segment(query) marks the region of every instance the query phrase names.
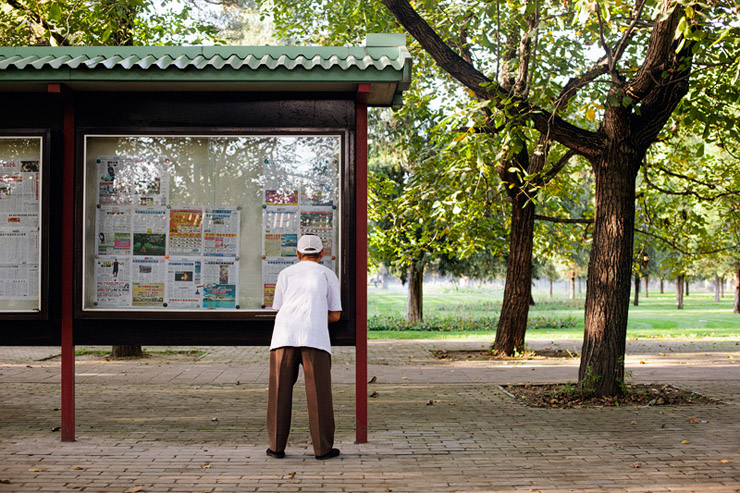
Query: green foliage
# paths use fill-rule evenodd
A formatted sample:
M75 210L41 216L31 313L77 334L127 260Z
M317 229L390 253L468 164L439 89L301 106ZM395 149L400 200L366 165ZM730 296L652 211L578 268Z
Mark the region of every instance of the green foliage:
M464 332L495 331L498 323L498 317L481 317L471 318L457 315L445 317L426 317L424 321L415 323L407 321L400 316L386 315L375 315L368 318L368 331L410 331L443 332ZM556 329L573 328L578 325L578 321L573 317L530 317L528 324L528 330L543 329Z
M92 0L73 2L54 0L7 0L0 9L0 45L6 46L41 45L61 46L66 45L166 45L199 44L205 41L216 42L218 31L214 26L194 19L194 7L186 3L176 2L157 3L150 0Z

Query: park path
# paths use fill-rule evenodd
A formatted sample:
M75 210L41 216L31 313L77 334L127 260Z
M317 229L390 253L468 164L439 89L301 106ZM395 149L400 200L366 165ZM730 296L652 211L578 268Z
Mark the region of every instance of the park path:
M509 361L449 361L433 358L431 350L478 349L486 342L406 341L369 341L369 375L377 378L369 387L369 444L354 444L354 348L335 348L333 354L338 444L343 456L327 462L314 461L309 442L303 386L296 388L293 430L286 460L265 457L266 349L251 347L203 347L197 359L169 353L134 361L106 361L96 356L76 358L77 442L61 443L59 437L60 372L57 348L0 348L0 377L4 399L0 411L0 480L0 493L32 491L156 492L277 491L687 491L740 491L740 346L737 339L691 341L629 340L626 364L635 382L669 383L718 398L725 404L556 410L528 408L511 399L498 385L521 382L538 383L574 381L577 377L578 359L540 359ZM532 341L532 349L580 349L580 341Z

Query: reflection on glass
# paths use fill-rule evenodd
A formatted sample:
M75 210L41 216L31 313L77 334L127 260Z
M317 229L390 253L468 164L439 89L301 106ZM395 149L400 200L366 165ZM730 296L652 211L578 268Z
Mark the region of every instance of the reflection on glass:
M270 136L166 137L154 136L130 137L90 136L86 138L85 239L84 308L133 308L178 310L270 308L277 272L296 261L297 238L305 232L321 236L326 248L325 265L336 270L337 259L340 152L340 136ZM111 275L116 258L119 265L116 276Z
M41 212L40 189L41 137L28 138L0 137L0 311L38 311L40 307L40 279L39 275L40 257L40 218Z

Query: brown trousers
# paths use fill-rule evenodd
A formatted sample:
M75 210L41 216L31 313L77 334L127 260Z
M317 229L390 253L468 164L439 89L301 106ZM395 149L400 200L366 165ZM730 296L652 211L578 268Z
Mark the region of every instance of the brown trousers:
M291 423L293 387L297 380L299 371L299 365L303 365L304 371L310 432L315 455L325 455L333 448L335 427L331 387L331 355L325 351L308 347L282 347L270 351L270 367L267 414L267 427L270 450L277 452L284 452L286 446Z

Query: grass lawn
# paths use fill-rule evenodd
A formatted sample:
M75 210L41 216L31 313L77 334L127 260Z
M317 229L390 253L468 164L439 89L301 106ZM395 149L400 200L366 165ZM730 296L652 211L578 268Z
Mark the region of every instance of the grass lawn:
M740 337L740 315L732 313L733 301L731 294L726 296L719 302L715 302L713 293L691 291L691 295L684 298L684 309L677 310L674 293L659 294L651 292L648 298L641 297L639 306L630 305L627 337L632 338L663 338ZM456 288L424 285L424 316L440 318L472 318L497 317L500 311L503 294L500 289L484 288ZM584 324L583 300L555 299L550 301L546 293L534 292L536 305L530 308L530 319L537 317L554 320L572 318L576 320L575 327L561 328L546 327L528 330L526 339L579 339L583 336ZM368 291L368 316L405 316L406 290L394 289L384 290L371 287ZM479 339L494 340L495 331L441 332L417 331L413 330L395 331L372 330L368 336L373 339L389 338L396 339Z

